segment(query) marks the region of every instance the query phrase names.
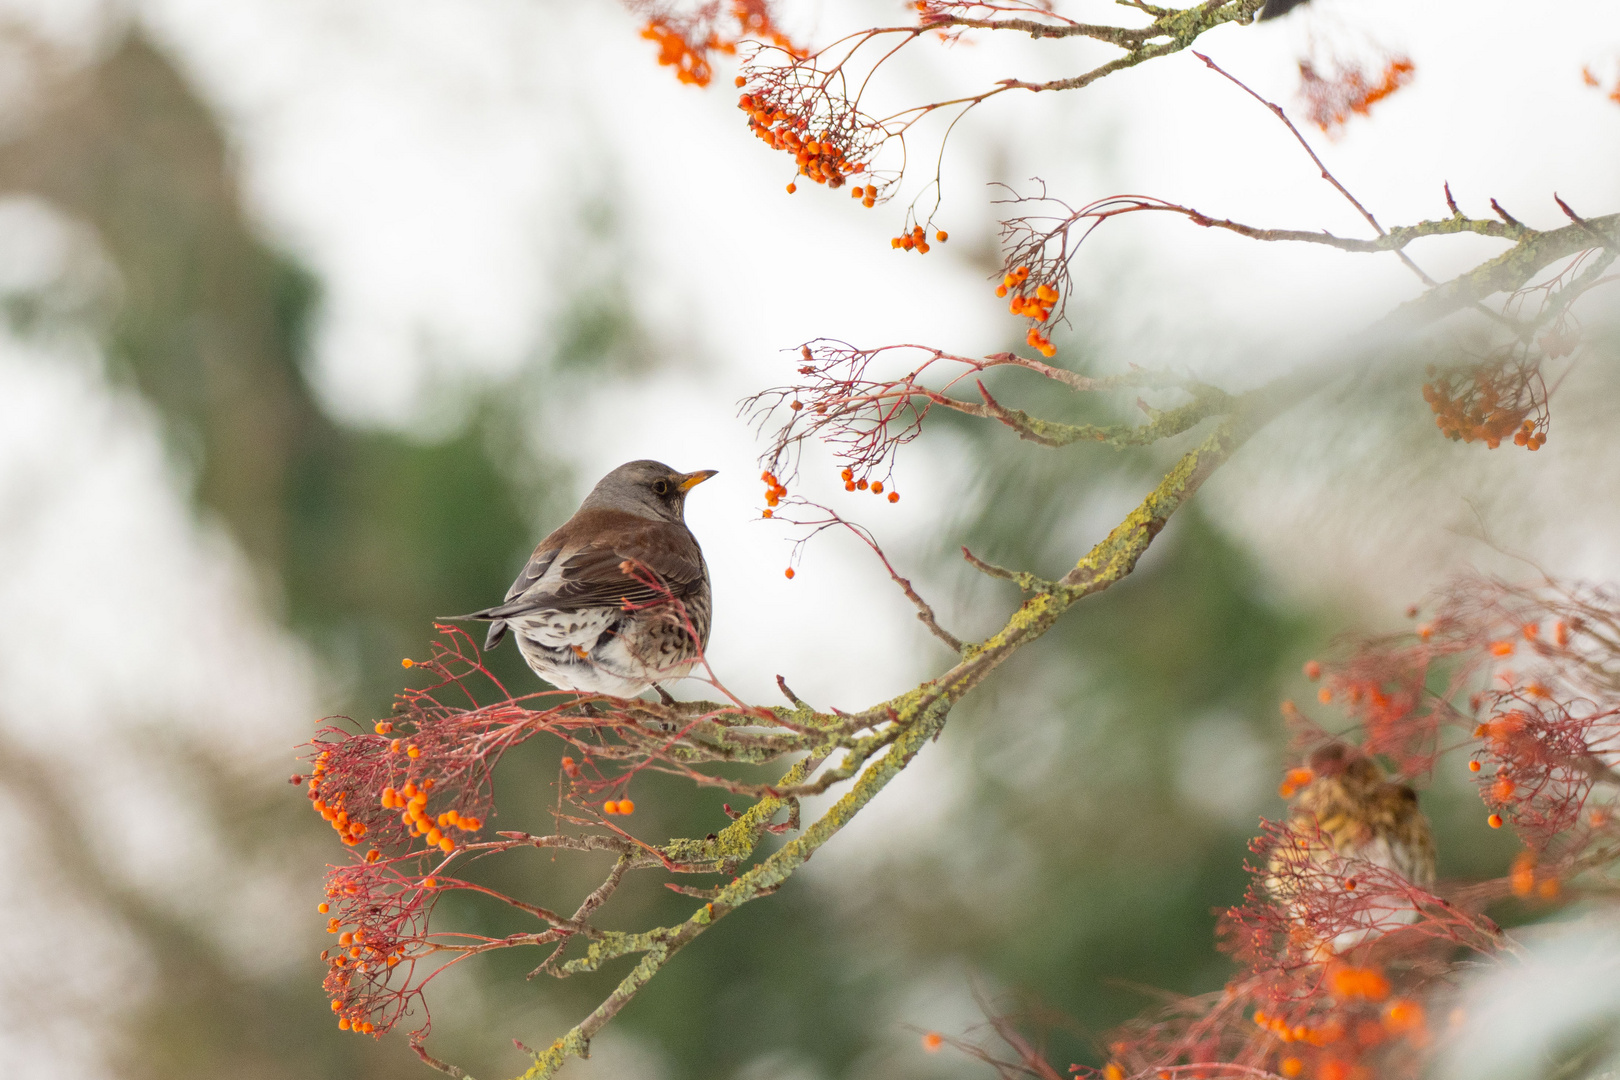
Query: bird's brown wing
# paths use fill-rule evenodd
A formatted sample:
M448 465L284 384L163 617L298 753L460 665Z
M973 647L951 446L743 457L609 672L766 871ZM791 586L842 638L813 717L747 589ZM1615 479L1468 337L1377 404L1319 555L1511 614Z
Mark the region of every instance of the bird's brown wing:
M505 596L505 601L510 602L529 589L547 573L559 553L560 548L551 543L552 537L547 537L537 547L510 587Z
M602 539L567 554L556 583L546 592L547 605L563 609L616 605L638 607L655 604L671 596L679 600L690 596L702 583L705 571L697 543L683 524L635 518L626 515L625 526L611 530ZM636 564L643 569L626 573L626 563Z

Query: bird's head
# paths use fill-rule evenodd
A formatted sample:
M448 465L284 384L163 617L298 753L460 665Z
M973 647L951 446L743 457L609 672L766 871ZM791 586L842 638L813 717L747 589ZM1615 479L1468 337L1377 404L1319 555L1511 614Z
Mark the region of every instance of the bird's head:
M698 484L715 475L715 470L701 470L689 473L681 473L660 462L649 460L638 460L622 465L606 475L595 487L582 504L581 509L611 509L651 518L678 522L683 521L684 503L687 493Z
M1309 755L1307 766L1315 777L1334 781L1346 788L1356 792L1370 791L1385 781L1384 771L1377 762L1354 746L1339 742L1333 742L1318 748Z

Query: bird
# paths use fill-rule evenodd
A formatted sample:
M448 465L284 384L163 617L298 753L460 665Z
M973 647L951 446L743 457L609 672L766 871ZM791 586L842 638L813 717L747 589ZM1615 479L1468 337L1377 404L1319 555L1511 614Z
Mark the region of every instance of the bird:
M1263 21L1272 19L1282 16L1294 8L1308 1L1306 0L1266 0L1258 15L1258 20Z
M1305 781L1295 797L1287 824L1286 841L1274 849L1268 865L1267 888L1298 923L1322 913L1338 924L1332 935L1332 950L1337 953L1413 920L1417 914L1409 896L1403 896L1396 881L1355 881L1355 862L1369 863L1426 891L1435 880L1436 852L1430 823L1420 808L1417 793L1410 786L1389 779L1378 762L1358 748L1340 741L1315 749L1298 775ZM1306 894L1311 887L1330 884L1357 904L1330 903L1321 908ZM1360 898L1353 896L1358 884L1364 888Z
M489 622L485 651L495 648L510 630L526 663L538 676L562 690L634 698L651 687L670 702L662 683L687 675L707 645L712 611L710 576L699 545L684 521L685 498L692 488L717 474L714 469L683 473L657 461L636 459L604 475L568 521L540 541L501 603L456 619Z

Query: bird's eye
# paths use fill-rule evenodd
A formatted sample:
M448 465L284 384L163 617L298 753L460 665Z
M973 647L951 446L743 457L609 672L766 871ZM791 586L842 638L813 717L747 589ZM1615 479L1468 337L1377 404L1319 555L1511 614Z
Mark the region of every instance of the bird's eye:
M655 494L661 497L667 496L672 488L667 480L659 479L652 484L652 489Z

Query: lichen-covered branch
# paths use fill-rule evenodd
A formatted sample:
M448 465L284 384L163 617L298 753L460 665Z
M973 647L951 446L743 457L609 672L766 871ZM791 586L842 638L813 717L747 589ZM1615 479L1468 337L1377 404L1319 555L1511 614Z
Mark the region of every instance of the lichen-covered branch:
M566 974L593 970L618 957L640 954L642 958L608 998L582 1022L539 1054L520 1080L542 1080L555 1074L569 1056L587 1056L591 1037L639 991L675 953L733 910L779 888L813 853L845 827L945 724L951 708L1019 649L1042 636L1077 601L1126 577L1171 516L1242 443L1252 423L1243 417L1221 425L1196 448L1184 455L1134 512L1079 562L1065 578L1026 600L997 634L964 649L964 658L943 674L867 712L892 717L882 726L894 734L885 753L866 764L849 791L803 833L741 875L682 923L637 934L607 934L592 943L584 957L561 966ZM752 810L768 818L782 803L766 797ZM800 783L797 764L779 783L784 790Z
M1397 309L1391 319L1412 324L1434 321L1498 294L1515 292L1525 287L1539 273L1561 260L1599 246L1599 237L1605 238L1602 247L1612 251L1620 242L1620 214L1612 214L1543 232L1526 230L1509 250L1454 278L1438 285Z

